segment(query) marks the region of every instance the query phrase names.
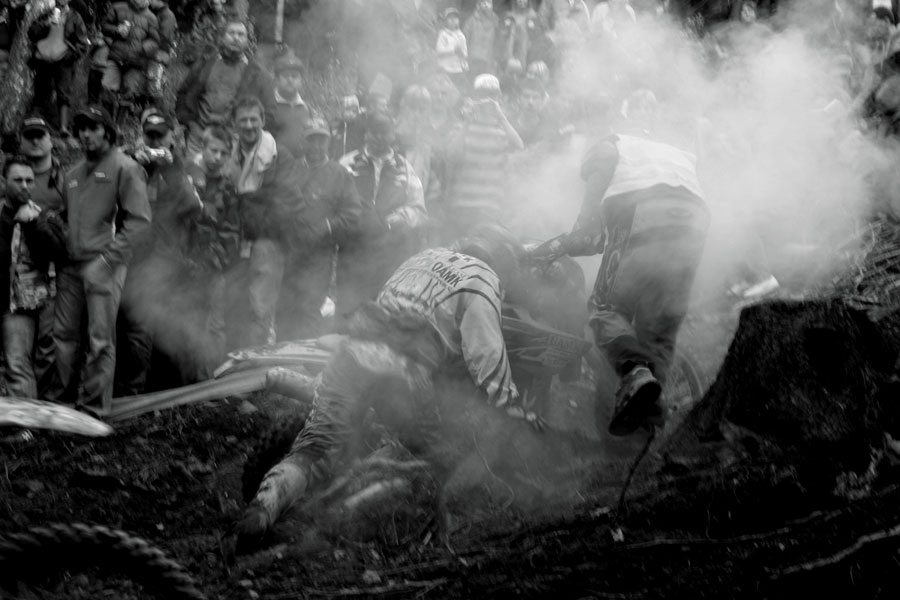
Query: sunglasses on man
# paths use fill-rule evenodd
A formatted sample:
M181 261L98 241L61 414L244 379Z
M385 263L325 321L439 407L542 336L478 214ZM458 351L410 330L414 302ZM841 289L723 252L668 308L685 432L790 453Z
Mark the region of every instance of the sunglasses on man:
M48 133L47 131L43 130L30 130L23 132L22 137L28 140L35 141L44 138Z

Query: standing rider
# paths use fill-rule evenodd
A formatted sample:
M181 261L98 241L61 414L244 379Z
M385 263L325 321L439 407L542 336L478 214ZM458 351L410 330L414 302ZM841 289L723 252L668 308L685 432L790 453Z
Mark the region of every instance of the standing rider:
M681 149L654 139L648 130L658 110L655 96L648 90L634 92L625 105L626 120L623 132L595 146L584 159L581 172L586 184L585 198L574 232L552 243L551 252L577 255L603 254L602 262L589 303L590 323L596 342L620 377L615 409L608 429L615 436L627 436L646 423L659 423L663 415L658 400L672 361L677 333L688 307L691 288L702 253L710 218L697 177L695 156Z

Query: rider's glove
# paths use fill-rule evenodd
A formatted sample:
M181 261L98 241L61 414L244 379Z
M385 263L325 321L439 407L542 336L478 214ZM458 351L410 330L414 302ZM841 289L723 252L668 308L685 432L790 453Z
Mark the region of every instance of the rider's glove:
M517 406L511 406L506 408L506 413L508 416L526 421L536 432L543 432L546 427L546 421L535 412L527 411L521 407Z

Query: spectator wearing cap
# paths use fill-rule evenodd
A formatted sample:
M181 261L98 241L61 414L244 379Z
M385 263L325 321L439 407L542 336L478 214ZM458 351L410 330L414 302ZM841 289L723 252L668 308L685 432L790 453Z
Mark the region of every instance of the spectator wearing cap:
M454 82L458 89L468 89L468 53L466 37L460 29L460 21L459 10L455 7L449 7L444 10L442 14L443 25L437 37L436 46L437 61L438 65Z
M463 31L467 44L469 68L469 73L473 76L483 73L492 73L496 72L497 40L497 31L499 23L499 19L493 8L493 0L478 0L476 8L463 25Z
M175 144L172 120L159 109L149 108L141 116L142 138L133 151L134 160L147 172L147 197L154 222L137 239L124 286L118 320L118 345L120 359L117 364L114 392L116 397L145 393L154 349L163 357L178 359L180 370L176 372L154 370L153 381L158 386L165 384L178 385L188 382L196 371L191 363L196 353L191 345L200 335L179 335L194 326L194 321L186 319L191 307L183 305L188 291L177 286L189 267L188 242L192 225L199 219L202 205L186 174Z
M80 14L69 6L69 0L56 0L55 5L51 4L33 21L28 33L32 46L31 66L33 73L35 107L47 118L57 123L61 133L66 137L69 133L69 100L73 92L72 86L75 64L86 52L90 44L86 26Z
M41 321L48 319L45 310L51 300L50 264L64 259L66 251L65 226L56 211L43 210L32 199L35 178L30 159L23 156L10 157L4 164L3 173L6 184L5 194L0 202L0 285L3 308L0 324L4 364L3 375L8 395L36 399L40 390L38 382L52 374L52 362L38 362L40 353L35 343L40 339Z
M350 171L362 200L363 211L360 235L341 246L337 277L337 307L339 320L344 318L363 301L373 299L380 288L398 265L421 248L427 222L422 184L409 162L395 150L395 127L392 119L384 114L372 116L368 119L364 149L347 154L339 162Z
M276 111L276 120L280 125L278 131L274 132L276 141L290 150L295 157L302 156L302 144L307 123L310 117L310 110L301 97L301 91L303 83L303 63L289 51L278 58L275 64L275 90L274 94Z
M64 183L65 174L58 158L54 156L50 125L40 116L31 116L23 120L20 130L19 141L19 151L30 163L34 176L34 185L31 191L31 200L44 212L52 212L58 214L63 211ZM50 263L48 272L50 293L41 312L34 352L34 369L37 376L38 397L58 397L59 391L51 388L58 385L54 363L54 348L53 331L56 289L56 273L58 266L62 266L61 259Z
M271 77L258 63L247 56L249 44L247 24L242 21L230 19L225 24L220 33L218 54L196 65L187 76L177 94L177 120L188 129L187 145L190 156L199 153L202 145L201 136L206 127L215 124L227 124L232 114L235 100L247 96L256 97L264 108L264 117L271 130L277 130L276 108L274 97L274 83Z
M275 343L274 319L284 267L284 231L271 193L289 172L294 161L293 155L276 141L272 134L264 129L266 121L263 105L256 97L247 96L236 100L233 111L233 121L238 140L232 152L228 167L241 201L242 221L248 247L243 253L249 258L248 273L249 311L248 344L261 345Z
M365 134L365 116L360 113L359 98L355 95L347 95L342 98L340 115L333 128L329 155L332 160L338 160L349 153L363 148Z
M337 246L345 246L359 236L362 202L350 172L328 157L331 135L327 120L315 115L309 122L304 134L304 152L283 185L282 221L290 231L285 237L287 241L287 265L277 317L279 338L294 339L317 337L328 330L325 309L333 276L333 268Z
M30 161L35 177L35 185L31 192L33 201L43 209L50 209L58 212L63 209L63 182L64 174L59 160L53 153L53 147L50 124L42 117L38 116L31 116L24 119L20 128L19 137L19 152Z
M57 273L57 296L54 331L57 370L67 394L76 394L75 403L108 411L111 407L116 358L115 325L128 265L135 241L151 223L145 170L115 146L116 134L114 123L108 112L100 106L91 105L74 116L74 130L86 155L66 174L64 202L68 225L69 262ZM83 361L78 357L84 313L87 317L88 347ZM78 366L82 364L79 390L72 389L78 380Z
M474 96L464 103L462 120L450 134L447 151L447 187L442 206L444 229L443 233L448 236L447 241L461 237L484 223L503 223L505 190L507 183L507 163L510 152L524 148L522 140L504 113L499 103L501 92L498 79L492 75L482 74L476 78Z
M226 318L230 299L235 297L237 267L240 257L242 224L236 188L228 172L228 161L235 143L230 130L218 125L207 127L202 136L203 150L187 163L186 172L203 204L203 212L192 233L189 254L202 269L197 275L202 288L206 290L204 306L206 313L204 321L205 361L207 374L224 359L226 349L233 347L228 340L234 341L238 334L233 331L229 334Z

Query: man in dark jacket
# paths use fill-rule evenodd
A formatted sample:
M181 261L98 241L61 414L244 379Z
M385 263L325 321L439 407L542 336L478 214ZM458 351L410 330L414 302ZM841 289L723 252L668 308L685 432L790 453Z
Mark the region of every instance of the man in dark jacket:
M110 5L101 27L104 36L103 41L104 46L98 45L91 57L93 75L89 76L88 88L89 96L93 102L99 95L100 90L97 85L97 72L103 72L100 79L101 87L111 93L119 96L119 101L134 102L146 93L146 78L151 61L155 60L159 47L159 25L156 16L149 8L149 0L129 0L116 2Z
M196 66L186 78L177 95L177 119L187 130L188 153L193 156L202 150L202 134L206 127L215 124L227 124L230 119L234 101L243 96L255 96L263 105L269 130L277 130L274 84L271 77L258 63L247 56L248 40L248 31L245 23L233 20L225 24L219 43L219 54Z
M196 195L175 148L173 125L170 119L158 109L147 109L142 116L142 139L132 156L147 172L147 193L153 219L152 225L141 236L128 270L118 319L119 347L122 353L116 369L115 392L116 397L145 393L154 348L161 356L172 358L175 352L186 358L194 356L189 342L197 336L183 335L194 322L189 318L190 310L185 272L188 261L188 244L192 224L200 218L202 204ZM183 368L154 371L154 382L157 386L180 385L193 378L194 368L183 360Z
M301 97L301 93L303 77L303 63L289 51L276 60L275 66L276 86L275 90L276 116L278 127L273 133L278 143L288 148L295 157L300 157L303 153L302 145L305 131L311 116L310 109Z
M159 27L159 48L155 57L150 63L148 70L148 94L160 104L159 100L162 98L165 72L166 67L171 64L176 48L176 39L178 32L178 23L175 15L168 5L168 0L150 0L150 7L157 19Z
M55 333L57 367L62 383L70 393L77 379L78 351L82 328L82 314L87 313L88 347L76 402L106 411L111 408L116 357L115 346L115 324L128 264L135 240L151 224L145 172L142 167L115 147L116 131L109 113L101 107L92 105L75 116L74 127L86 156L65 175L65 195L70 261L58 273Z
M2 334L4 365L4 378L7 392L10 396L37 398L37 376L34 359L42 310L50 298L50 263L61 259L65 253L65 226L56 212L42 209L32 201L31 194L35 181L34 172L27 158L22 155L7 160L3 168L3 175L7 182L6 194L0 205L0 301L3 309L0 330Z
M64 210L64 181L65 173L58 158L54 155L50 127L46 120L40 117L32 116L23 120L20 130L19 143L20 152L29 162L34 173L34 186L31 190L31 199L42 211L51 211L59 215ZM53 338L56 286L56 274L63 265L65 260L61 259L50 265L50 295L45 304L40 318L38 335L34 352L34 366L38 387L38 397L59 397L59 385L54 362L54 354L55 344Z
M328 124L322 117L314 117L309 123L304 134L303 155L295 164L293 171L286 179L282 187L296 198L299 191L299 202L288 207L282 220L289 232L286 236L287 260L277 316L278 337L282 339L298 339L318 336L325 333L325 306L331 285L336 246L346 243L358 235L362 210L361 201L352 177L347 170L328 158L331 136Z
M347 317L362 301L372 299L397 266L423 246L427 217L421 181L407 160L395 150L395 127L391 117L381 114L368 117L365 148L342 157L340 163L350 171L362 200L363 210L360 234L340 247L341 257L337 274L339 318Z
M69 100L73 92L72 86L75 65L90 45L85 24L80 14L69 6L69 0L57 0L55 8L49 8L32 23L28 33L33 46L31 67L34 73L34 95L35 105L45 117L58 124L61 134L67 138L69 134Z
M228 162L235 144L231 131L221 126L211 126L203 133L203 151L186 164L186 172L203 204L203 213L192 229L189 255L201 267L195 278L205 291L201 301L205 310L204 329L205 350L202 354L205 358L207 376L225 357L226 349L231 348L238 334L238 319L226 319L229 304L238 305L247 288L240 285L240 255L243 229L237 192L234 181L228 170Z

